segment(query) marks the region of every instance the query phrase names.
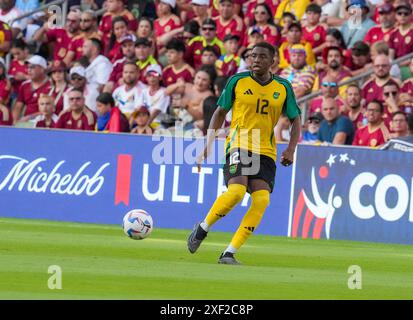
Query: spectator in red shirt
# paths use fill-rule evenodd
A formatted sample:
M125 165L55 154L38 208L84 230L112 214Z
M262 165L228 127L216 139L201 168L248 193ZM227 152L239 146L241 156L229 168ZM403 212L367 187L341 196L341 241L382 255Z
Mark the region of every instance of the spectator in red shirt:
M121 41L128 33L127 25L128 23L126 19L121 16L113 18L112 23L112 34L109 41L108 45L105 50L105 56L109 59L112 64L123 57L121 47Z
M389 41L388 41L390 49L390 55L393 59L401 57L409 53L413 52L413 34L412 13L412 9L411 4L406 2L407 3L400 3L396 8L396 17L398 28L392 33L391 33Z
M1 104L0 105L0 126L10 126L14 123L13 122L12 116L9 110L5 105Z
M28 76L28 70L26 62L29 56L29 52L27 44L25 43L23 39L15 39L11 49L11 53L13 57L9 69L8 74L11 81L13 91L13 95L17 95L20 87L23 82L29 79Z
M241 59L237 54L239 47L239 36L230 34L225 36L224 41L224 45L227 53L223 55L216 61L215 65L217 70L218 75L221 76L230 77L236 73L240 65Z
M7 105L8 105L10 99L11 91L12 91L11 82L7 79L7 75L6 71L5 62L3 58L0 58L0 104Z
M100 22L99 27L99 34L102 40L103 48L106 49L109 43L112 32L112 21L115 17L120 16L124 17L128 22L128 29L133 32L136 32L137 28L137 22L135 18L132 13L128 10L124 8L124 0L106 0L106 8L107 10L103 16Z
M355 129L361 128L363 126L367 124L367 120L365 118L365 111L362 105L362 100L361 89L355 84L351 84L347 87L346 94L345 105L346 109L343 113L343 115L347 116L353 123Z
M173 12L176 7L176 0L161 0L157 6L157 14L158 18L154 21L154 25L155 37L158 38L166 35L176 29L181 28L181 21L179 17ZM165 51L163 45L157 42L158 54L162 55Z
M97 108L97 125L96 127L97 131L112 132L110 133L121 132L128 132L130 131L128 119L122 113L119 108L115 106L115 101L110 93L101 93L97 98L96 104Z
M367 33L364 38L364 42L370 45L378 41L384 41L388 42L391 34L394 30L396 20L395 15L395 11L393 5L389 3L379 6L378 9L379 19L380 25L372 27Z
M280 2L279 0L251 0L244 3L244 23L246 27L250 26L254 24L253 22L255 14L255 10L258 5L263 3L267 5L270 9L270 12L272 19L275 15L275 13L278 6Z
M271 11L270 7L266 3L262 3L256 5L254 12L254 20L252 21L253 25L248 28L248 34L250 35L254 29L259 31L260 34L262 34L263 38L262 40L276 46L280 44L281 37L281 33L274 24L273 19L274 14ZM244 37L244 46L247 47L250 45L247 37Z
M205 49L208 45L214 47L218 53L218 56L222 55L225 51L222 41L217 38L216 33L216 25L215 21L211 19L208 19L203 22L201 29L201 35L193 38L189 41L187 51L186 49L185 59L194 69L198 69L202 65L201 58L204 47Z
M38 116L34 119L35 127L38 128L54 128L57 122L58 118L58 117L55 112L54 98L52 96L44 94L41 94L38 101L39 105L39 109L40 115Z
M410 135L410 132L408 124L408 115L401 111L398 111L394 113L393 112L391 126L392 131L391 138L398 138Z
M184 61L185 47L185 43L181 40L177 39L173 39L167 44L166 49L167 50L166 54L168 61L168 65L163 70L163 85L166 87L176 82L180 77L186 82L192 82L195 74L195 72L191 66Z
M195 21L200 25L202 25L202 22L209 17L209 13L208 12L210 4L210 0L192 0L191 2L193 11L195 16L193 19Z
M136 38L133 34L126 34L120 41L121 45L121 49L123 57L119 59L113 63L113 69L110 75L108 83L104 86L103 92L107 92L112 93L114 89L115 89L122 84L122 75L124 63L129 62L136 63L135 44Z
M52 87L49 93L54 99L55 113L58 114L63 110L64 102L64 94L67 90L69 88L69 84L66 77L67 68L63 61L57 60L53 61L52 65L49 71L52 84Z
M322 11L321 7L314 3L308 6L306 10L307 20L307 25L303 29L303 39L308 42L312 45L313 51L316 56L321 56L322 52L326 45L325 44L326 36L327 34L326 27L320 23L320 19Z
M381 54L375 58L373 65L374 70L374 74L371 80L367 81L362 88L363 97L366 101L366 103L376 100L383 102L384 101L383 90L383 86L391 79L390 72L391 65L390 64L390 60L388 56ZM392 79L395 80L397 83L397 79Z
M383 104L380 101L374 100L367 105L366 111L367 125L361 128L357 129L353 141L353 145L358 146L377 147L383 144L390 139L390 134L386 126L384 125L382 117L384 110Z
M80 26L81 33L73 38L69 46L68 52L63 60L68 67L71 67L74 61L78 61L83 55L83 45L85 41L93 38L100 39L100 37L97 31L97 21L95 13L92 11L88 10L81 13Z
M37 30L33 37L33 40L38 42L45 43L53 46L53 60L63 60L68 52L70 43L71 43L72 39L80 34L80 21L81 15L80 11L73 11L73 10L69 12L66 21L66 26L63 28L55 27L49 28L49 23L45 22L42 27Z
M235 10L234 1L232 0L219 0L219 16L212 18L215 20L217 29L217 37L222 41L224 40L225 36L229 34L238 35L240 38L240 44L244 44L245 27L242 19L236 14Z
M38 99L41 93L49 94L51 88L51 84L46 74L47 64L46 60L43 57L36 55L27 60L28 66L28 70L29 80L22 83L15 103L12 110L14 123L20 120L25 121L38 115ZM21 120L22 112L25 117Z
M371 62L370 47L362 41L357 41L351 49L346 52L345 66L350 70L352 75L355 76L364 72L367 71L367 67ZM369 69L372 67L370 65L368 68Z
M95 129L96 119L96 115L85 105L85 101L83 93L80 89L73 89L68 93L70 109L63 112L60 115L55 128L63 129L82 130L89 130L93 131Z

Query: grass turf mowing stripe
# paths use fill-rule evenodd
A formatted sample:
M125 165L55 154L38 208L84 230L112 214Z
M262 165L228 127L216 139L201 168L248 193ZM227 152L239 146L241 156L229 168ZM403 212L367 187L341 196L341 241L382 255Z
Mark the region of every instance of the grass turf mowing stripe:
M0 218L0 299L7 299L371 299L413 299L413 255L411 246L363 243L346 241L304 240L265 236L253 236L237 255L243 266L225 266L217 264L217 259L232 237L231 233L211 232L197 253L191 256L186 247L186 239L190 230L155 229L150 238L140 241L129 240L124 234L120 226L115 226ZM50 276L47 272L49 265L59 265L62 269L62 290L49 290L46 284ZM347 272L349 265L359 265L362 269L362 290L350 290L346 284L350 276Z

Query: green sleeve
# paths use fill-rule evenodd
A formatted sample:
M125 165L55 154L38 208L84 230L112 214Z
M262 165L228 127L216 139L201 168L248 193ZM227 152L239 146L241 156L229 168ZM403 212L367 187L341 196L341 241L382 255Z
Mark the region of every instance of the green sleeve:
M301 115L301 111L297 103L293 89L289 81L283 81L283 83L286 89L286 99L284 103L283 110L283 114L288 117L289 120L294 120L297 116Z
M230 111L232 107L235 100L235 90L236 84L237 82L240 78L236 76L232 76L228 81L218 101L218 106L226 110L226 111Z

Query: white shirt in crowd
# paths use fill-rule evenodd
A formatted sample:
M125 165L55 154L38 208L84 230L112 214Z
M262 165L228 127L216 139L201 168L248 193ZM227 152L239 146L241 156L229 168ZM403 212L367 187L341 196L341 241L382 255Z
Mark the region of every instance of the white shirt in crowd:
M123 85L115 89L112 95L115 101L115 105L118 106L121 111L128 117L138 108L142 106L143 102L142 95L147 86L143 83L139 81L134 87L128 90L126 89L126 85Z
M166 94L166 89L162 86L157 92L152 95L150 93L150 89L149 87L144 90L143 91L143 100L144 106L145 104L151 113L152 113L153 110L158 110L162 112L155 118L153 122L156 123L160 123L162 118L162 113L166 113L168 107L170 103L170 96Z
M108 81L113 68L111 63L104 55L98 55L86 69L86 75L87 83L89 84L91 99L94 99L95 101L92 105L88 106L91 110L96 112L96 100L99 94L99 86L104 86Z
M0 9L0 20L10 25L10 24L14 19L23 15L23 12L18 9L17 7L13 7L10 11L5 14L4 14L3 10ZM11 27L13 28L20 29L22 32L27 26L27 18L13 22L13 23Z

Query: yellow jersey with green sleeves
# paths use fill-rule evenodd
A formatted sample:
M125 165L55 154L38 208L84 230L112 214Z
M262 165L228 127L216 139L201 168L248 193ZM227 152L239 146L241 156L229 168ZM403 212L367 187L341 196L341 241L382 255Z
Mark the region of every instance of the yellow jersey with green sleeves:
M227 84L218 101L218 106L228 111L232 110L232 118L229 135L226 140L225 147L226 155L235 149L241 149L249 151L253 153L267 156L276 161L276 142L274 134L274 128L282 114L293 120L302 113L297 104L295 96L291 85L289 81L280 77L273 75L271 79L265 83L261 83L251 72L242 72L233 76L228 80Z

